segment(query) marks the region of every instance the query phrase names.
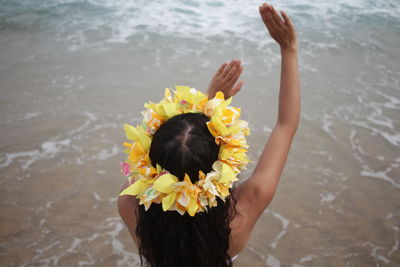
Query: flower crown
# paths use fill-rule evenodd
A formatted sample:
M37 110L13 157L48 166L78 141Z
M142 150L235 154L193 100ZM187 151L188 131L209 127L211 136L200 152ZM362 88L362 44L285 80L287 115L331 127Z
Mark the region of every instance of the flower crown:
M127 139L134 143L124 143L128 157L127 161L121 162L123 175L129 176L130 185L121 192L119 196L126 195L136 196L144 206L146 210L150 207L152 203L162 204L163 211L176 210L182 215L186 212L193 217L197 212L204 211L209 207L217 206L216 196L225 201L233 182L238 180L237 175L245 167L249 160L246 154L248 146L245 137L250 134L247 122L239 119L241 109L229 105L232 100L232 96L225 101L223 92L219 91L214 98L209 100L207 95L195 89L184 86L177 86L173 97L169 89L165 89L165 97L158 103L147 103L143 106L148 110L142 112L144 117L142 125L135 127L125 123L124 128ZM158 130L161 125L174 116L185 113L196 113L200 111L210 118L207 124L209 131L215 138L215 142L220 146L218 160L213 163L211 172L206 174L199 170L198 181L193 184L186 173L183 182L157 164L156 169L152 166L149 156L150 147L154 133Z

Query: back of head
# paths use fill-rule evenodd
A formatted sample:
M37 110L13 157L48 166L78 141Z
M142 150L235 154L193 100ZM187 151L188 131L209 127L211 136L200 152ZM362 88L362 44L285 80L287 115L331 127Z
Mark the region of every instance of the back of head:
M176 176L182 181L186 172L193 183L198 180L199 169L208 174L211 169L212 164L218 159L219 146L215 143L214 138L209 131L206 124L208 117L200 113L185 113L172 118L162 125L154 135L149 154L152 163L154 167L156 163Z
M139 238L139 252L152 267L171 266L231 266L231 261L228 254L230 230L229 225L233 213L230 208L231 197L228 197L224 202L218 198L218 205L203 212L198 212L193 218L187 214L181 215L175 211L168 211L164 212L159 204L153 204L146 212L143 205L139 205L138 220L136 233ZM206 124L208 117L201 113L185 113L174 117L163 124L154 135L151 145L149 154L153 167L157 164L177 177L182 181L186 172L189 176L193 184L197 181L200 170L208 174L212 169L212 164L218 159L219 147L215 142L215 138L210 133Z

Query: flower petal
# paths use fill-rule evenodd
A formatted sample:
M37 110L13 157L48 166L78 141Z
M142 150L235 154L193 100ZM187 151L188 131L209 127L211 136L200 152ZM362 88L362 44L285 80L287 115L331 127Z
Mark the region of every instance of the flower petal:
M170 209L174 203L176 199L176 194L177 196L176 192L173 192L169 194L164 197L162 201L162 207L164 211L166 211Z
M188 192L179 192L177 198L177 202L183 206L183 207L187 207L189 204L190 198L188 194L186 193Z
M142 146L145 151L149 151L148 150L150 147L151 142L151 138L147 135L145 131L141 126L135 127L132 126L128 124L124 124L124 128L127 139L139 142Z
M126 195L130 195L134 196L137 195L142 192L150 185L152 181L149 179L141 178L131 185L123 190L119 195L120 196Z
M228 184L233 182L237 180L238 180L234 172L230 166L224 163L222 165L221 173L221 177L219 181L220 183L224 184Z
M199 207L197 203L197 200L194 198L190 198L190 200L189 204L186 209L187 209L187 211L190 216L194 216L196 213Z
M167 194L173 191L174 188L173 188L172 184L176 183L179 181L177 177L169 173L162 175L154 182L153 187L154 189L163 193L167 193Z

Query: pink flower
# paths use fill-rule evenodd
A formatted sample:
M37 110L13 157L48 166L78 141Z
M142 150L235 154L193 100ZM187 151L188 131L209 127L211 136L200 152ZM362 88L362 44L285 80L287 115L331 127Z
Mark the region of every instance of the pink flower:
M124 175L125 176L129 176L131 173L130 165L128 163L124 162L120 162L121 167L121 171Z

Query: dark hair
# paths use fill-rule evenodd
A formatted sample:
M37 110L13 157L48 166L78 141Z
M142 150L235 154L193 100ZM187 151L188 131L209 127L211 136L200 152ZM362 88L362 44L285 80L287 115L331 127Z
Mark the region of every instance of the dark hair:
M139 205L136 233L139 240L139 252L142 266L144 262L153 267L187 266L196 267L213 267L232 266L232 262L228 254L230 231L229 224L235 213L234 200L231 195L224 201L218 198L218 205L203 212L198 212L192 217L186 213L182 216L176 211L163 211L161 205L153 203L146 212L143 205ZM151 145L149 155L153 166L159 165L182 180L186 172L193 183L197 181L199 169L208 174L212 169L212 164L218 159L219 147L215 142L214 138L209 131L206 124L208 117L201 113L185 113L172 118L163 124L154 135Z

